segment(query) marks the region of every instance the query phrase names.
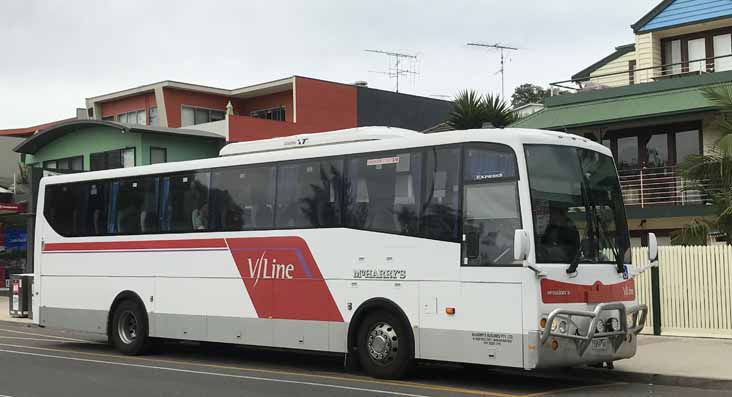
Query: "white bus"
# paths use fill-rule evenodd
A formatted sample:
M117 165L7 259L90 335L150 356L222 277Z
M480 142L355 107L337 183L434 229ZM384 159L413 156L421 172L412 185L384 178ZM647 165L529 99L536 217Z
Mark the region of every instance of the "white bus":
M41 326L106 334L118 351L142 355L156 339L207 341L341 353L375 377L402 377L415 360L433 360L525 368L604 363L634 356L638 331L644 326L647 308L637 303L633 275L629 273L629 237L617 173L608 148L578 136L538 130L486 129L429 134L384 127L372 127L227 145L218 158L48 177L40 181L36 225L34 321Z

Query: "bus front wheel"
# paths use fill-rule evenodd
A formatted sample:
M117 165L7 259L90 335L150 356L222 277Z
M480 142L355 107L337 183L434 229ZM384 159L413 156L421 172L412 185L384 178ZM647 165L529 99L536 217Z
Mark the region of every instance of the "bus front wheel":
M147 317L142 307L136 302L129 300L125 300L118 305L114 312L111 327L110 335L112 343L117 350L126 355L140 355L146 353L150 347L151 341L148 335L148 328Z
M387 311L377 311L367 315L360 325L358 332L358 356L362 367L369 375L379 378L395 379L404 377L408 371L413 360L410 347L411 339L406 325L395 315Z

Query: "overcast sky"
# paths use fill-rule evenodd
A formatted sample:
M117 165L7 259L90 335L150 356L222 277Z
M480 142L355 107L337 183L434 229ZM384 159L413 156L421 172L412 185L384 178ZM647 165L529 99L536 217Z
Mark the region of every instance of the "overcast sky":
M395 81L375 71L386 71L389 64L386 56L367 53L366 48L418 54L415 77L402 79L400 91L427 96L450 96L467 87L486 92L500 93L499 56L497 52L465 46L468 41L495 42L520 48L509 54L506 69L506 93L509 97L516 85L526 82L544 85L554 81L563 80L611 52L615 46L634 42L630 26L660 0L580 0L388 1L372 0L350 1L133 1L57 1L13 0L0 2L0 129L23 127L74 116L76 107L84 107L84 98L167 79L226 88L235 88L295 75L300 75L347 83L365 79L371 87L393 90Z

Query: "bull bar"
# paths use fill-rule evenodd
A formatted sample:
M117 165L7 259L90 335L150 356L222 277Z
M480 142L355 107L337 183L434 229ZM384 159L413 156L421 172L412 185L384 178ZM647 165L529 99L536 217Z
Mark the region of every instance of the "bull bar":
M594 338L608 338L611 342L615 352L629 335L637 335L644 328L647 316L648 308L646 304L638 304L627 308L623 303L613 302L598 304L593 311L589 311L562 309L555 309L549 314L544 328L541 332L541 344L543 345L552 337L569 339L575 341L580 357L584 354ZM565 329L565 333L556 332L560 329L553 326L555 320L559 321L564 320L573 324L570 317L583 317L591 319L586 333L582 334L577 326L577 334L573 335L569 334L569 328ZM604 320L599 316L602 312L615 310L619 312L620 329L616 331L612 330L603 332L597 332L597 323ZM628 318L632 314L632 324L628 325Z

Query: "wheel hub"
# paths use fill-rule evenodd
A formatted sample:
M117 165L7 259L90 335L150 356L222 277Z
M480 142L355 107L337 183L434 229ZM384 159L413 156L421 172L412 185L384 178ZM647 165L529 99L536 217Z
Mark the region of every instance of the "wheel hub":
M121 314L117 329L119 337L123 343L130 344L134 342L137 336L137 320L135 315L131 311L127 311Z
M382 365L387 364L395 358L398 350L398 336L395 330L390 324L381 322L372 327L368 335L367 345L370 358L377 363Z

